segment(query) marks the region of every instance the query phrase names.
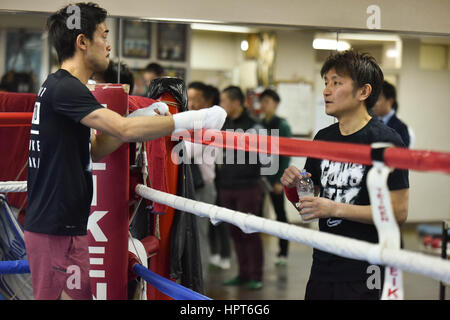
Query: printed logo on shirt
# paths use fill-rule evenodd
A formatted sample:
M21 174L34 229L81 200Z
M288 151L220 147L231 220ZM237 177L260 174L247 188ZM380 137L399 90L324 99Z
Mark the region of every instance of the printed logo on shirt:
M321 185L323 189L323 197L327 198L334 201L343 203L352 204L354 203L362 187L362 183L365 169L365 166L360 164L336 162L328 160L321 160ZM327 221L327 227L336 227L343 221L340 219L335 219L329 218Z
M29 153L28 164L29 168L39 168L40 162L40 147L39 132L40 118L41 102L35 102L32 120L32 125L30 133L29 149ZM38 93L38 98L42 97L46 91L46 87L41 87Z
M342 219L340 219L328 218L327 221L327 226L331 228L331 227L335 227L339 225L342 221Z

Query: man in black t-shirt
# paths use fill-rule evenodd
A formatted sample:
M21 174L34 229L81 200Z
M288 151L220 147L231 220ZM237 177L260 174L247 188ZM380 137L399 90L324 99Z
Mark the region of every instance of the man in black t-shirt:
M337 118L338 122L319 131L313 139L318 140L363 144L371 144L377 142L388 142L400 147L404 146L400 136L396 132L379 121L371 118L368 111L376 102L383 82L383 73L372 57L352 51L346 51L329 56L320 73L325 81L324 94L326 113ZM300 214L311 214L308 219L319 218L319 227L320 231L349 237L374 243L378 242L377 231L373 223L369 197L366 185L367 174L371 167L355 163L345 163L319 159L308 158L305 165L306 170L314 182L317 197L303 197L298 208ZM370 265L364 261L349 259L314 249L310 278L307 285L305 299L379 299L380 290L367 288L367 269ZM389 175L388 184L393 210L398 223L406 222L408 210L409 183L407 170L395 170ZM281 180L285 188L288 199L295 204L299 201L295 187L300 178L299 168L292 166L285 170Z
M25 241L31 272L35 299L91 299L87 237L87 225L92 197L92 163L113 152L124 142L146 141L168 135L172 132L195 128L192 124L200 122L203 128L221 129L227 114L221 107L216 107L164 116L145 116L154 113L152 106L139 110L139 116L124 117L100 105L85 85L93 73L106 71L109 61L110 46L107 39L108 31L105 21L107 12L94 3L78 3L66 7L51 15L47 22L49 37L57 52L61 68L46 79L38 93L33 114L29 150L28 177L28 205L25 221ZM91 134L91 128L99 130L104 134L99 135ZM71 275L74 271L78 278L74 285Z

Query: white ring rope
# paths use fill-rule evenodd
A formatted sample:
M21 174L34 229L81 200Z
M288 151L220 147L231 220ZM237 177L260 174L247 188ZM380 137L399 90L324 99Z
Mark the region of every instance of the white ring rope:
M25 181L7 181L5 182L0 182L0 191L1 193L18 192L26 192L27 190L27 182Z
M313 230L252 215L173 195L140 185L136 185L136 193L144 198L187 212L203 217L209 217L236 225L245 232L263 232L284 239L305 244L317 249L348 258L367 261L372 264L379 264L391 266L408 272L420 274L439 280L450 283L450 262L437 257L433 257L420 253L397 249L383 248L379 245L363 241Z
M372 264L388 265L408 272L420 274L438 280L450 283L450 262L437 257L433 257L420 253L404 250L383 248L379 245L346 237L326 233L251 215L205 203L162 192L139 184L136 188L136 193L144 198L187 212L203 217L208 217L217 222L222 221L230 223L237 226L247 233L256 232L263 232L284 239L305 244L317 249L348 258L367 261ZM26 192L26 182L0 182L0 192Z

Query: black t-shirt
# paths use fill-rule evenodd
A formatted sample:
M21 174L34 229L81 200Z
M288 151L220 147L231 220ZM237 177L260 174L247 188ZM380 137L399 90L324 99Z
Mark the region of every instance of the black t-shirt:
M92 177L92 165L90 153L90 129L80 123L81 119L93 111L102 107L97 101L87 87L65 70L60 69L53 74L49 75L39 91L34 110L30 138L28 168L28 207L26 211L25 230L38 233L58 235L87 235L87 224L93 192Z
M357 205L370 205L369 197L366 182L367 174L372 167L355 163L343 163L320 159L307 158L305 169L312 174L312 179L315 185L320 186L320 196L339 202ZM313 263L311 270L311 279L336 282L341 281L365 281L370 274L367 273L368 262L340 257L314 248ZM396 131L377 120L371 119L365 127L351 135L343 136L340 132L338 122L319 131L313 140L319 140L348 143L371 144L375 142L389 142L399 147L404 147L402 140ZM379 242L376 227L372 224L360 223L344 219L330 218L319 219L319 227L320 231L375 243ZM388 190L396 190L409 188L408 170L394 170L388 177Z
M216 178L217 186L222 189L236 189L247 188L259 183L261 175L261 162L258 154L250 152L245 152L241 150L234 150L231 161L229 152L224 150L222 163L218 163L216 167ZM250 129L254 130L253 134L263 127L251 117L245 109L238 118L234 119L227 117L221 131L226 131L228 130L246 132Z

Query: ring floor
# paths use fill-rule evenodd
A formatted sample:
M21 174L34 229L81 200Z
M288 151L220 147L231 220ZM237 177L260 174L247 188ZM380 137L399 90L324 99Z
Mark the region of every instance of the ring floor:
M229 280L237 275L237 266L236 257L233 252L231 259L231 268L227 270L209 268L205 284L205 295L213 299L224 300L303 300L312 261L313 248L299 243L290 242L288 262L286 266L276 266L275 261L278 248L278 238L263 233L264 253L264 270L263 287L259 290L250 290L245 286L235 287L222 285L223 281ZM404 272L403 276L405 300L439 300L439 282L431 278L416 274ZM415 224L406 224L402 228L405 250L420 251L420 240L417 234ZM450 287L447 287L447 292L446 299L449 299L450 293Z

